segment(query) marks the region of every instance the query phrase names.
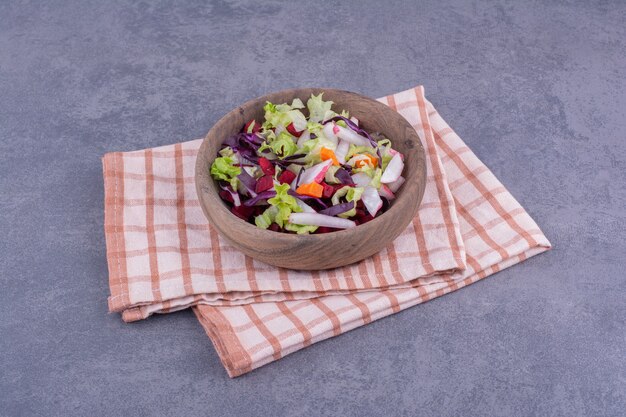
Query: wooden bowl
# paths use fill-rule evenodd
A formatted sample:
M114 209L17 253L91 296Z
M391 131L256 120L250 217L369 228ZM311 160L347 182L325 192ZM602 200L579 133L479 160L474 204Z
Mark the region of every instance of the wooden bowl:
M218 121L208 133L201 146L196 160L195 179L197 192L201 207L212 226L235 247L250 257L269 264L290 269L317 270L339 267L357 262L382 250L404 230L414 217L423 196L426 180L426 169L425 154L420 138L408 122L394 110L379 102L355 93L327 88L304 88L286 90L270 94L251 100L231 111ZM323 99L334 101L333 110L349 110L351 116L358 118L363 128L370 132L380 132L391 139L394 148L403 153L405 166L403 175L406 179L388 211L371 221L353 228L324 234L300 235L283 233L260 229L233 215L218 194L218 186L210 175L210 167L223 141L240 131L246 122L252 119L262 121L264 116L263 105L268 101L275 103L291 103L294 98L300 98L305 104L310 95L324 92Z

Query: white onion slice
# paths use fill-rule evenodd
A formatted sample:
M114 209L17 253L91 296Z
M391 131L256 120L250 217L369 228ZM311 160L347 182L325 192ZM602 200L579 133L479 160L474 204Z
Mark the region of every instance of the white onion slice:
M338 141L337 135L335 134L334 130L335 124L333 123L328 123L324 125L323 130L324 135L329 141L335 145L337 145Z
M335 154L336 158L339 162L341 164L345 163L345 159L347 154L349 150L350 143L346 141L342 140L340 140L335 151Z
M375 217L377 212L381 209L383 204L382 200L379 195L377 190L373 187L367 186L364 191L361 198L366 208L372 217Z
M387 185L383 184L381 184L381 186L378 192L381 197L384 197L388 199L389 200L393 200L395 197L394 193L391 190Z
M391 160L387 166L381 177L381 183L391 183L397 180L401 176L404 165L402 158L400 153L396 153Z
M301 200L297 198L296 197L296 202L301 209L302 209L304 213L316 213L316 211L310 206Z
M353 174L351 177L354 183L359 187L365 187L369 185L371 181L371 178L366 174L362 172L358 172L360 173Z
M314 182L320 183L323 180L326 172L331 165L333 160L328 159L305 170L302 174L300 178L299 184L306 184Z
M356 226L355 222L351 220L338 217L324 215L317 213L292 213L289 217L289 222L293 224L327 227L342 229L352 228Z
M337 129L335 129L337 132L337 136L341 139L350 143L352 143L358 146L367 146L371 147L370 141L366 138L356 133L350 129L345 128L341 126L335 125Z
M299 139L298 137L297 146L300 148L304 146L304 142L310 140L310 131L305 129Z
M388 188L394 193L396 193L403 184L405 182L405 178L401 176L394 182L388 184Z

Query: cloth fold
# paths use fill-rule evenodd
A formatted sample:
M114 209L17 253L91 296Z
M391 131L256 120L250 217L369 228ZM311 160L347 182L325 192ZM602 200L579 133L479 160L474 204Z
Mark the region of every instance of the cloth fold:
M164 313L191 307L206 331L230 376L237 376L311 344L460 288L550 248L550 244L533 220L512 196L444 121L419 87L378 99L403 115L417 131L427 152L428 176L424 197L414 220L394 242L378 254L352 266L319 272L287 270L270 266L243 255L221 238L208 223L199 206L194 185L195 156L202 140L131 152L106 154L103 159L105 187L105 229L110 289L109 310L122 313L124 321L140 320L154 313Z

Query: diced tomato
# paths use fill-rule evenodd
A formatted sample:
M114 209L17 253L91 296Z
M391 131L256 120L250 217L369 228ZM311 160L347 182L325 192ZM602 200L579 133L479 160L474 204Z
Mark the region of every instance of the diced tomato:
M290 123L286 128L287 131L292 135L296 137L300 137L302 135L303 131L297 131L294 126L293 123Z
M273 176L275 173L275 168L271 162L266 158L264 157L260 157L258 162L264 174L267 175Z
M255 189L255 192L258 193L271 189L273 186L273 179L271 175L266 175L257 180L257 181Z
M291 184L292 181L296 178L296 174L291 171L287 170L285 170L279 175L278 180L281 184Z
M221 190L219 193L219 195L222 199L222 200L226 201L231 204L234 203L233 197L232 197L231 193L225 190Z
M262 126L253 119L246 124L244 128L244 132L249 133L255 133L260 131Z
M322 182L323 189L322 198L331 198L335 191L335 188L332 186L324 182Z
M248 221L253 214L254 212L254 208L243 205L242 205L235 207L234 205L231 209L231 212L241 219Z

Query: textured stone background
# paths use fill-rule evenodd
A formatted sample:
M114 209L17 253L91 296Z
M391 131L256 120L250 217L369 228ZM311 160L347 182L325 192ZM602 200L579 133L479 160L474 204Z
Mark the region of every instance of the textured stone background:
M626 295L626 3L622 1L463 1L318 2L301 0L286 2L227 1L171 3L94 1L0 2L0 416L302 415L618 416L626 409L625 315ZM207 337L189 310L128 325L106 311L107 277L103 231L103 193L100 158L107 151L138 149L201 137L222 114L243 101L270 91L297 86L333 86L377 97L414 86L424 83L428 97L452 126L530 212L556 247L552 251L467 288L304 350L234 381L228 379Z

